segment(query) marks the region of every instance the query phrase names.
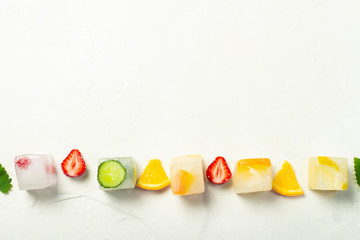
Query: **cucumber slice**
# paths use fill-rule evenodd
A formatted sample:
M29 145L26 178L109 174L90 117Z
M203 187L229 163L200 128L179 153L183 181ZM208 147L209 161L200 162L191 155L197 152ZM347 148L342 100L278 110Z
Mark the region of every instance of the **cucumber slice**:
M120 162L113 160L109 160L102 163L101 163L98 169L98 181L102 187L107 188L115 188L117 187L125 180L126 172L125 168L122 166Z

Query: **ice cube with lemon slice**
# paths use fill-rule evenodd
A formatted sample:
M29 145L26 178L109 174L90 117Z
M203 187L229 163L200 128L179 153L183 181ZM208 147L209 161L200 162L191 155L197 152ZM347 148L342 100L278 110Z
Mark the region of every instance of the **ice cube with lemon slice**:
M205 189L204 185L203 168L202 163L202 159L201 155L187 155L173 158L171 162L170 169L170 181L171 187L173 194L178 195L187 195L203 193Z
M316 190L347 190L348 184L348 160L345 158L331 157L320 156L316 157L310 157L309 161L308 178L308 183L309 189Z
M271 161L266 158L256 158L252 159L244 159L239 161L236 165L233 177L233 185L235 193L246 193L264 191L270 191L272 188L272 172Z

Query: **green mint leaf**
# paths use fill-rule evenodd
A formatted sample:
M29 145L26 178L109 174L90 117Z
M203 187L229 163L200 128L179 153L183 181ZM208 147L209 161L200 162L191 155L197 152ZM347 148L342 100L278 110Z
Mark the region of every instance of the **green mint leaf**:
M358 185L360 186L360 158L358 158L354 157L354 167L356 179Z
M0 164L0 191L5 194L9 192L9 191L12 187L11 180L12 182L12 180L7 173L4 167Z

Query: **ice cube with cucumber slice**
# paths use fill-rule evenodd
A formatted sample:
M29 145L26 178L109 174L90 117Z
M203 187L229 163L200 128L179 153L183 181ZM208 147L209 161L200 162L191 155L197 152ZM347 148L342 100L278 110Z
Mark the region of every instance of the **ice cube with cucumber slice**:
M132 157L116 157L114 158L105 158L99 159L98 173L97 177L100 189L107 191L109 190L126 189L131 189L135 187L136 179L136 171L135 162Z

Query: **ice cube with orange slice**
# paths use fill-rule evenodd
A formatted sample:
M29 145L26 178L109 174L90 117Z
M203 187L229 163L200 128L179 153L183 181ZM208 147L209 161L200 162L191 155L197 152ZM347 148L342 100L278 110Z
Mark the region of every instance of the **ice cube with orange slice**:
M319 156L317 157L310 157L309 160L308 179L308 183L309 189L316 190L347 190L348 184L348 162L346 158L332 157Z
M233 178L233 185L235 193L247 193L263 191L270 191L272 188L272 172L271 161L266 158L256 158L252 159L244 159L237 162L234 173Z
M205 189L204 185L203 168L202 163L202 159L201 155L184 155L186 156L181 156L173 158L171 162L170 171L170 179L171 187L173 194L178 195L187 195L203 193Z

